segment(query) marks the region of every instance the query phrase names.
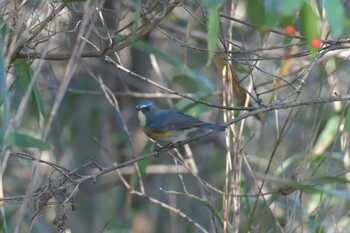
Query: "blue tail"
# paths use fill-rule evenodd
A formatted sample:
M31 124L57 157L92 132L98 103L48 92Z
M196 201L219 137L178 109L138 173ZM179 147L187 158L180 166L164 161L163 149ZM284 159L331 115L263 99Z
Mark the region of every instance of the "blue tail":
M225 131L226 129L226 127L225 126L221 126L221 125L206 123L208 124L205 124L197 126L196 127L209 130L216 131Z

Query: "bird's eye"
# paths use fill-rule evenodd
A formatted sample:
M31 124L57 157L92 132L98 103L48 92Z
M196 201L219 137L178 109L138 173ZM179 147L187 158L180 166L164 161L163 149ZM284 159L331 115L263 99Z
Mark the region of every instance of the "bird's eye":
M141 109L143 110L141 111L147 111L151 109L147 106L143 106Z

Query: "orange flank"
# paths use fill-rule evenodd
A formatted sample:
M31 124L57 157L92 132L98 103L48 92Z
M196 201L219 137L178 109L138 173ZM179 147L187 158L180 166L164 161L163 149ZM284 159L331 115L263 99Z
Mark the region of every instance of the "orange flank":
M168 131L164 132L156 131L153 130L148 128L149 129L145 129L145 131L146 135L152 138L167 138L172 136L174 132L172 131Z

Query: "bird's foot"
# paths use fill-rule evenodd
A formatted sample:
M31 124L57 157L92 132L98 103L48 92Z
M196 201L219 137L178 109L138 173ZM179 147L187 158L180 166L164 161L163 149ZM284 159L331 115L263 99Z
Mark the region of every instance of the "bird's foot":
M157 152L154 157L158 158L161 152L165 150L174 149L178 148L181 149L183 148L183 144L182 141L180 141L173 143L169 143L159 148L154 150L154 152Z
M163 150L174 148L173 145L173 143L168 143L170 144L167 144L159 148L154 150L156 152L157 152L154 157L158 158L160 154Z
M174 142L173 147L176 148L183 149L183 145L184 146L182 142L183 141L179 141L175 143Z

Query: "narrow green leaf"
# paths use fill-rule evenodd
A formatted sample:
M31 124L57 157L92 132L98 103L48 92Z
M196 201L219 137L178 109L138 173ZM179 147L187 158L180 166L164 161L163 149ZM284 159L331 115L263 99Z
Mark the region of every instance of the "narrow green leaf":
M177 59L173 56L170 55L172 54L167 54L161 51L156 48L151 46L143 41L137 41L133 46L133 47L138 49L149 54L153 54L157 57L169 64L178 69L180 69L180 71L184 71L184 67L182 63Z
M48 116L46 111L44 107L44 104L42 99L41 94L37 86L37 84L34 85L32 96L33 95L35 100L36 106L38 110L43 118L45 123L46 124L48 120Z
M245 182L244 176L240 175L240 195L242 196L241 201L241 207L243 210L246 216L250 216L251 214L251 210L250 203L248 197L248 191L246 185L249 182Z
M350 183L350 182L346 177L334 176L322 176L310 180L311 183L318 184L346 184Z
M323 3L324 8L326 12L326 16L330 29L330 30L334 37L338 37L343 33L344 29L345 14L344 9L342 5L339 0L324 0Z
M201 3L202 3L204 7L209 8L214 6L218 6L226 1L224 0L202 0Z
M318 155L322 154L333 142L335 138L338 131L338 127L341 119L339 115L335 115L328 119L328 120L324 128L317 139L316 143L313 149L313 154L317 156Z
M263 0L247 0L246 7L247 15L248 17L252 22L255 25L260 29L266 29L262 27L265 27L265 18L269 16L266 16L265 14Z
M276 4L277 0L266 0L264 5L265 15L266 16L265 19L264 27L267 28L272 28L276 26L282 15L278 13L278 11L276 7Z
M214 109L211 107L209 107L205 105L199 104L197 104L190 100L186 99L180 99L176 104L176 109L181 112L184 112L189 115L196 117L198 117L205 112L207 112ZM202 96L195 96L195 98L201 99L204 97Z
M84 2L86 0L63 0L63 1L65 4L74 3Z
M281 189L288 189L292 191L298 191L296 190L302 191L306 193L314 193L312 194L320 193L323 195L325 194L330 196L344 200L349 200L350 198L350 193L348 189L334 189L334 184L339 181L331 177L330 179L326 180L327 181L323 183L321 179L318 183L308 181L304 182L287 181L283 181L283 183L279 182L275 183L280 183L281 187ZM340 183L347 183L344 178ZM330 184L328 185L324 185L328 183Z
M311 42L316 39L320 39L320 20L318 15L316 9L313 8L308 2L304 1L302 6L300 10L301 32L301 33L306 39L308 43L309 48L312 54L314 54L319 50L312 47L311 46Z
M140 173L142 177L144 177L146 173L146 170L149 164L150 159L146 159L139 162L138 163L140 169ZM142 151L142 154L148 154L153 152L155 146L153 142L149 141L148 141L144 147Z
M281 175L281 173L282 175L284 171L285 173L287 169L288 170L291 165L300 158L300 156L299 154L295 154L291 156L290 156L281 163L279 167L277 167L277 168L273 174L273 175L277 177Z
M8 97L6 79L6 75L4 66L3 41L1 37L0 40L0 94L1 92L0 99L0 107L1 121L0 144L3 144L2 140L3 138L8 125L9 117L9 110Z
M31 136L14 132L13 132L11 133L10 133L5 143L7 146L11 146L23 148L37 148L43 150L48 150L50 149L50 145L49 144L42 141Z
M19 79L22 85L24 90L26 90L29 84L32 75L32 71L30 67L25 60L21 59L18 59L14 61L16 75L20 77ZM34 83L34 87L31 94L31 98L32 102L31 103L36 112L35 112L39 121L39 117L40 113L43 118L45 123L47 122L48 118L47 111L46 113L41 95L36 83L35 85Z
M86 0L63 0L63 1L65 4L74 3L84 2Z
M208 67L210 65L215 55L215 52L217 47L219 28L219 11L217 6L211 6L208 10L208 46L209 54L207 64Z
M294 0L290 1L282 0L275 0L276 2L275 6L279 14L283 15L284 16L292 15L296 12L295 11L299 10L302 5L302 4L304 0Z
M132 46L134 47L149 54L153 54L158 58L164 61L172 66L176 68L183 74L195 81L198 86L198 88L208 92L210 92L214 90L214 86L210 79L205 75L190 68L183 66L185 65L181 62L175 57L170 54L167 54L157 49L142 41L138 41Z
M347 106L347 109L345 117L344 130L349 136L350 134L350 106Z
M265 27L270 28L274 27L283 19L287 17L294 17L295 12L300 8L303 2L303 0L295 0L291 1L279 0L266 0L264 3L265 17L266 15L265 23Z
M213 207L209 202L205 201L203 201L203 202L208 209L212 212L215 218L218 222L222 229L224 226L224 222L222 218L221 219L221 214L218 213L216 208Z
M135 15L132 31L132 36L133 38L136 34L138 28L138 24L141 12L142 4L141 0L137 0L136 3Z

